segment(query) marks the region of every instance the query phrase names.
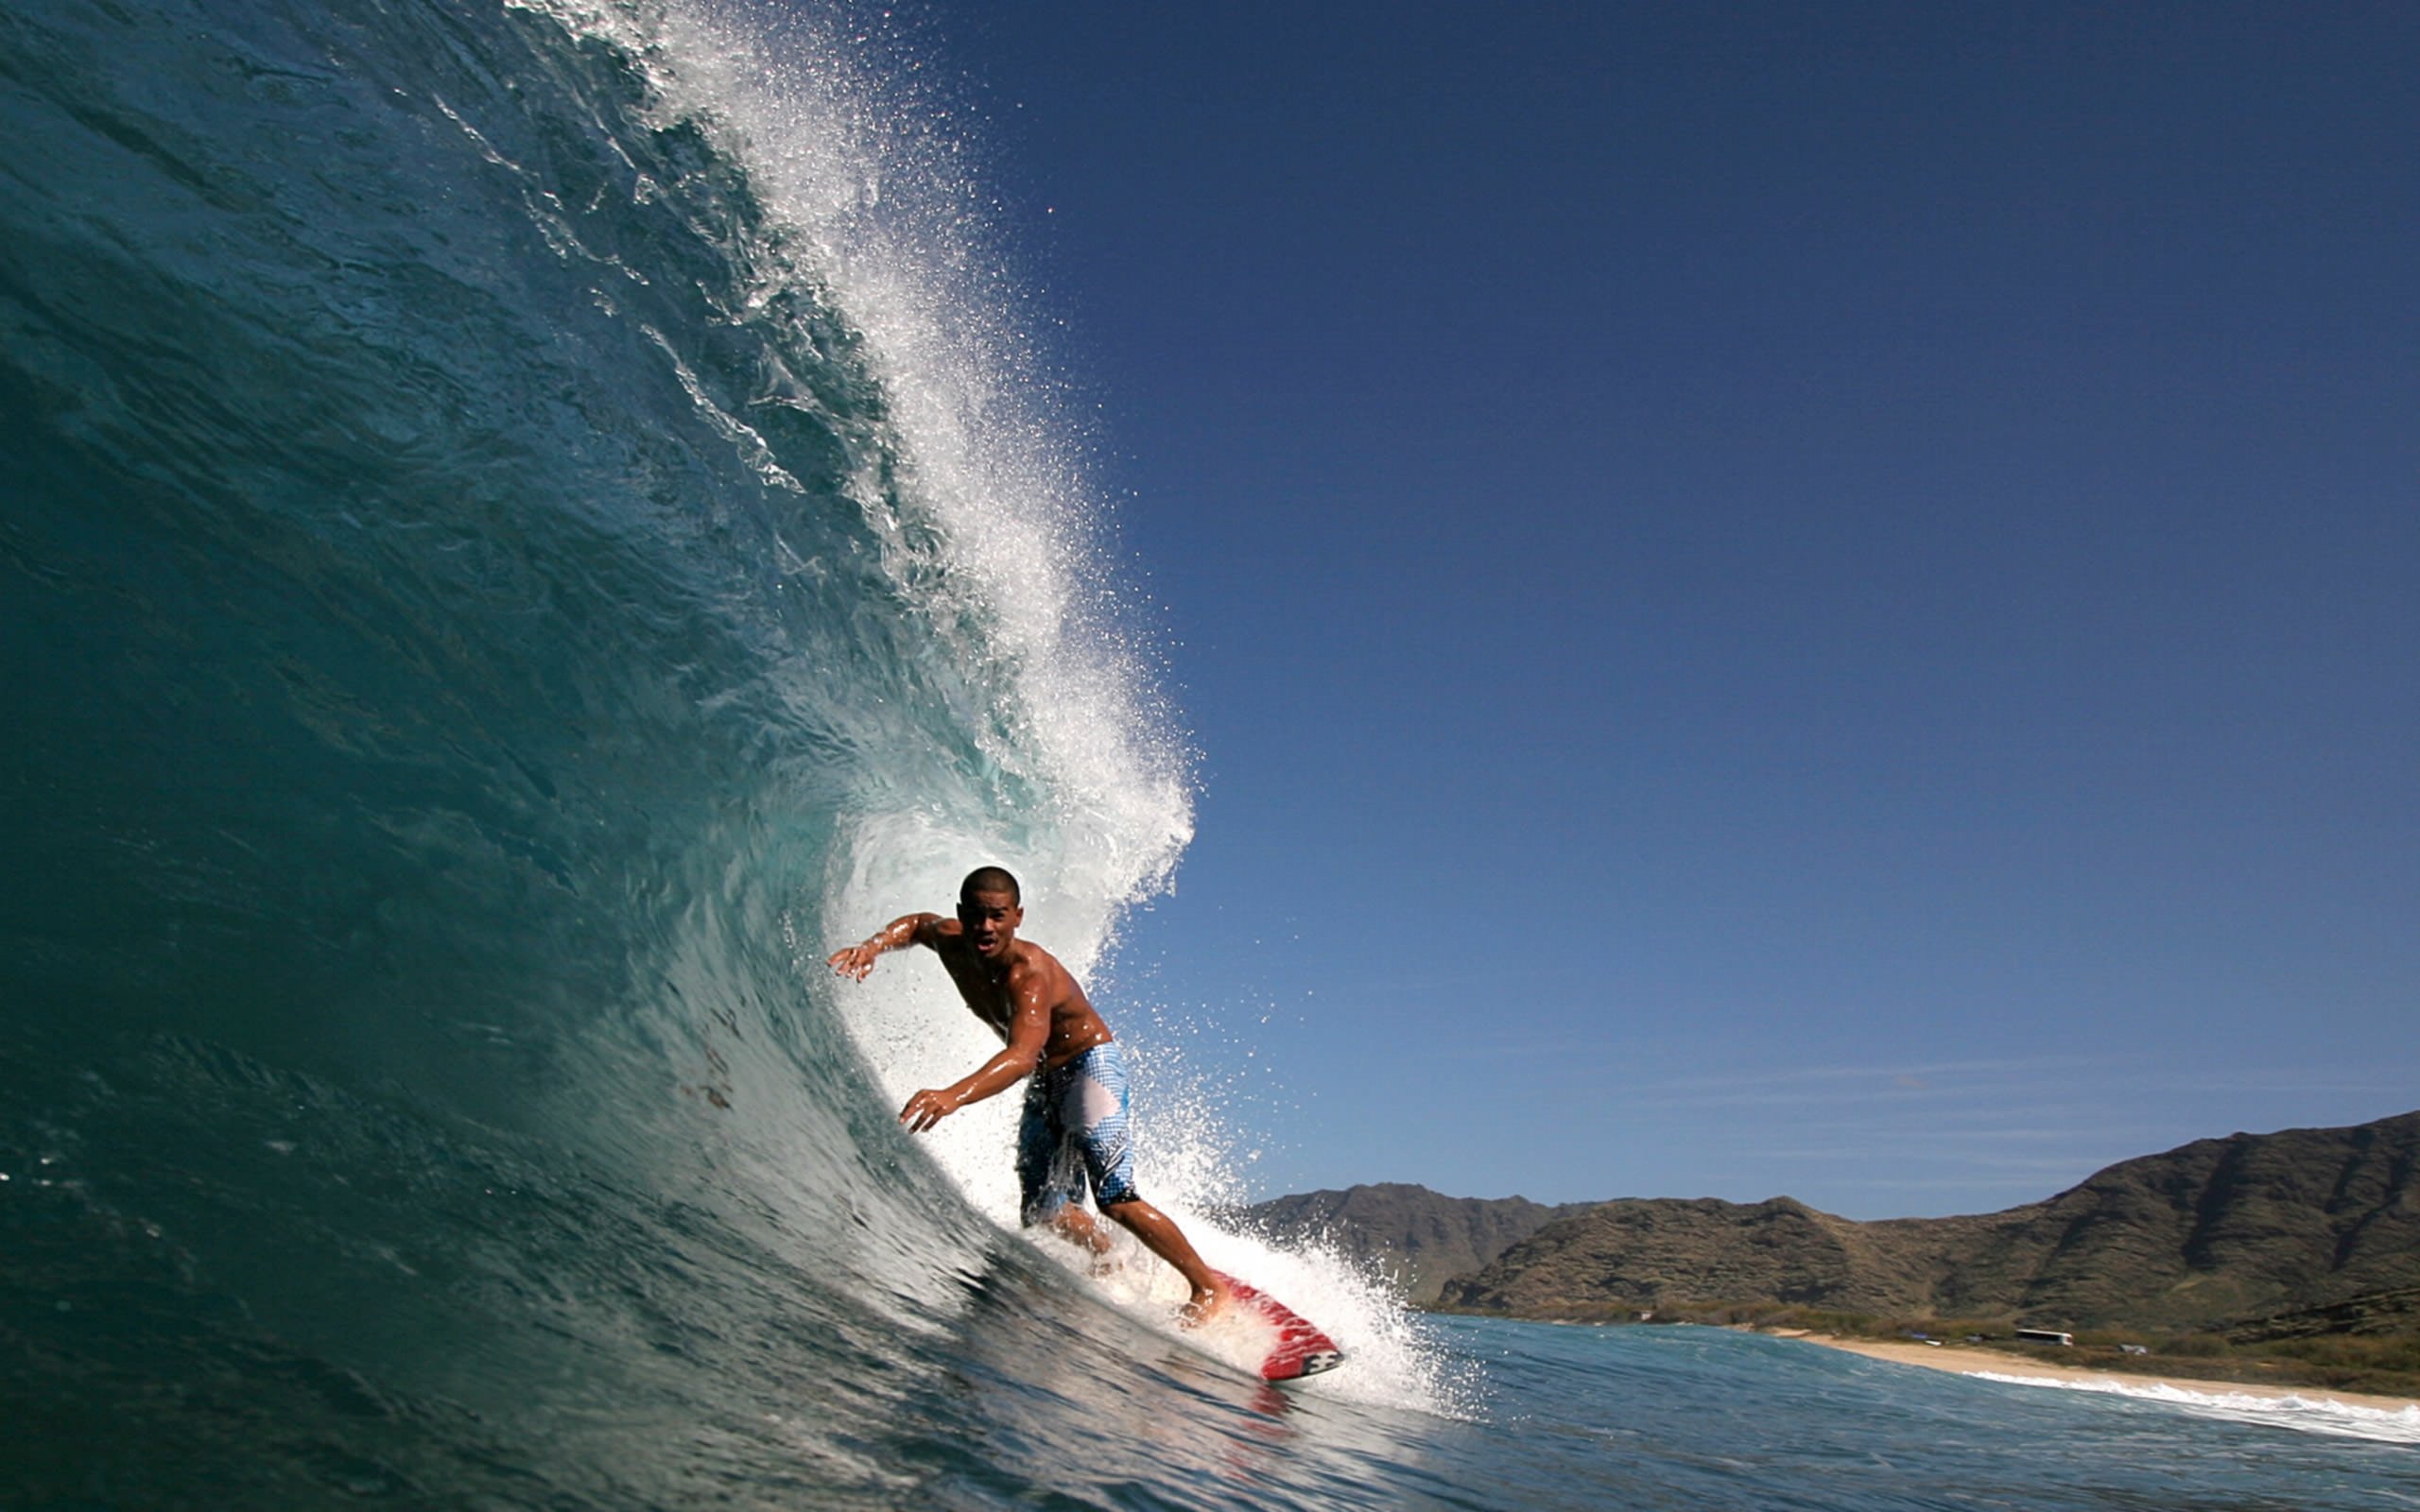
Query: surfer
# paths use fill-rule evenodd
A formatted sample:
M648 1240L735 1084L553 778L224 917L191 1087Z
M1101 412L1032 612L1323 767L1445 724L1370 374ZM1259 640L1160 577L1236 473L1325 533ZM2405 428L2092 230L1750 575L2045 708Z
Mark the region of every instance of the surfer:
M836 972L863 982L880 954L917 944L935 950L971 1011L1004 1040L1005 1049L948 1089L918 1091L903 1108L899 1120L918 1134L967 1105L989 1098L1029 1077L1016 1145L1022 1220L1028 1227L1044 1224L1097 1256L1107 1252L1111 1239L1079 1206L1088 1177L1099 1211L1120 1224L1183 1276L1192 1293L1183 1311L1188 1325L1207 1319L1230 1300L1226 1281L1204 1263L1174 1222L1140 1197L1133 1187L1127 1085L1119 1046L1069 971L1047 952L1014 936L1023 919L1019 885L1008 870L987 865L963 881L954 919L928 913L908 915L828 958Z

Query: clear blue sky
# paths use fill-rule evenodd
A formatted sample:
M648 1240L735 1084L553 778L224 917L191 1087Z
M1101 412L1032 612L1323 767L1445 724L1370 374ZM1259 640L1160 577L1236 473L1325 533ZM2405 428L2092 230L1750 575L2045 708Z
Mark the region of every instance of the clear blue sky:
M1400 1179L1470 1195L1797 1197L1854 1217L1984 1211L2047 1195L2113 1160L2233 1130L2353 1123L2420 1107L2420 17L2413 6L968 4L902 9L975 109L1011 255L1063 333L1062 363L1097 410L1122 555L1163 609L1171 689L1203 754L1199 833L1172 897L1133 920L1112 984L1136 1038L1178 1039L1261 1147L1255 1194Z

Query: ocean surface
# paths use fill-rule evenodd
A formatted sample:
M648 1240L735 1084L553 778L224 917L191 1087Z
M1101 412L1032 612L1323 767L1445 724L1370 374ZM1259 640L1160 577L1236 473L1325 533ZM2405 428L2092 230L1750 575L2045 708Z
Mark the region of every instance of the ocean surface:
M878 9L462 0L9 0L0 22L0 620L9 716L0 752L0 1505L10 1507L2385 1507L2420 1505L2413 1415L2070 1392L1952 1378L1720 1331L1565 1329L1414 1318L1334 1255L1280 1251L1213 1218L1236 1199L1216 1099L1134 1022L1145 1186L1210 1254L1327 1325L1353 1356L1341 1371L1281 1393L1248 1377L1249 1338L1177 1333L1172 1279L1139 1258L1098 1279L1013 1232L1006 1098L909 1142L892 1110L988 1053L934 972L891 960L862 987L822 971L822 955L996 860L1028 879L1028 935L1113 980L1119 922L1169 882L1191 833L1193 755L1087 476L1088 438L992 216L978 139L910 22Z

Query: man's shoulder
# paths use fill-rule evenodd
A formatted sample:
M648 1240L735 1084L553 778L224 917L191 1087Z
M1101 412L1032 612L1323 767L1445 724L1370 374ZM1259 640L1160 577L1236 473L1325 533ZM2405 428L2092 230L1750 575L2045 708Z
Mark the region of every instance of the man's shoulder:
M1014 956L1009 962L1009 978L1012 983L1055 981L1069 976L1064 967L1046 949L1029 941L1018 940Z

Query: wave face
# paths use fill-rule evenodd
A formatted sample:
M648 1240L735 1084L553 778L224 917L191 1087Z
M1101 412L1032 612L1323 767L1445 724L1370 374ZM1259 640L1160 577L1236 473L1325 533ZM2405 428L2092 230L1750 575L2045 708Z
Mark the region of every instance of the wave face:
M389 1493L425 1504L895 1504L909 1487L1052 1459L1068 1424L1167 1420L1200 1389L1134 1364L1146 1332L998 1226L999 1124L917 1146L890 1123L899 1088L962 1073L970 1032L904 967L856 988L820 972L821 954L904 910L944 903L970 864L997 860L1028 878L1029 932L1090 968L1125 906L1165 885L1190 831L1188 761L1101 561L1077 435L1056 412L967 178L895 42L779 7L12 1L0 21L8 175L0 229L8 833L0 1068L0 1293L14 1488L37 1504L292 1505ZM963 1399L989 1384L1029 1405L1028 1450Z

